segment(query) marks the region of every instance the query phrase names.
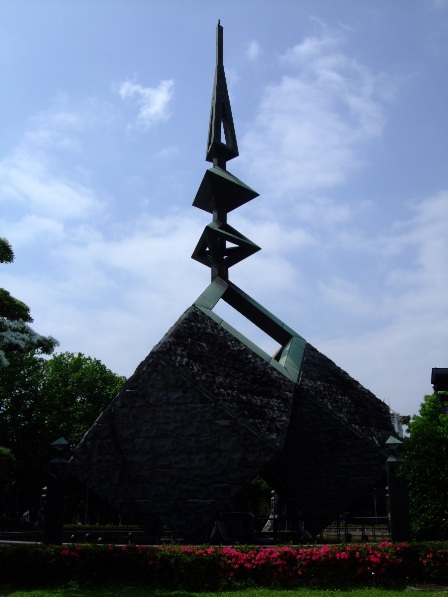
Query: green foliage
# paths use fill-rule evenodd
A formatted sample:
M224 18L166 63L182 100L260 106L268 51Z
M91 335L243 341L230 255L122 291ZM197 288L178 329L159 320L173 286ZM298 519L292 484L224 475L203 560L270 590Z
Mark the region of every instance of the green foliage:
M14 496L8 510L21 514L27 510L32 510L37 507L42 488L45 484L46 465L48 449L46 431L41 427L40 403L39 394L44 372L44 358L36 357L31 353L16 353L10 355L9 367L0 368L0 433L1 443L12 451L16 459L16 481L14 489Z
M125 377L118 376L108 369L101 361L84 355L80 353L76 354L65 352L54 356L46 362L42 386L40 392L40 398L42 414L42 424L52 431L53 435L58 437L61 435L69 438L72 444L77 444L99 415L115 396L122 387L125 381Z
M233 499L230 506L230 510L236 512L251 512L258 518L268 518L270 514L271 487L267 484L265 480L260 477L255 477L237 497Z
M5 318L14 321L21 320L25 322L32 322L33 320L30 315L30 309L26 304L11 296L9 292L4 289L0 288L0 315Z
M0 263L9 263L13 262L14 258L14 254L11 246L7 239L0 237Z
M18 352L23 353L29 352L47 354L51 354L58 343L55 339L50 336L46 337L37 333L28 326L27 323L33 321L30 315L29 307L21 301L11 296L9 292L4 289L0 288L0 368L7 367L10 363L11 354ZM14 259L14 255L11 247L6 239L0 237L0 263L11 263Z
M7 497L14 480L14 477L16 460L11 451L4 447L0 446L0 515L5 516L5 517L9 514L7 510Z
M0 490L4 489L4 488L11 480L14 469L15 463L15 459L11 451L7 448L0 446Z
M13 452L16 460L15 504L9 509L21 513L29 509L35 515L42 488L46 483L49 443L63 435L73 447L79 440L122 386L125 378L115 375L98 360L79 354L63 353L46 360L31 353L11 353L9 366L0 369L0 442Z
M111 372L98 360L79 354L64 353L47 360L40 358L40 354L51 354L58 343L54 338L39 335L26 324L32 320L28 306L10 295L7 290L0 288L0 444L10 451L16 460L16 478L14 503L7 505L4 490L0 496L0 508L21 514L28 509L35 518L42 488L46 483L49 444L63 434L73 446L77 443L121 387L125 380ZM0 237L0 263L11 263L14 259L13 249L6 239ZM2 475L2 462L0 453L0 490Z
M442 412L440 401L436 395L427 395L421 406L419 414L413 417L409 424L410 437L404 442L405 452L406 474L409 485L409 490L411 517L415 536L419 539L441 540L448 538L448 415Z
M17 353L51 354L58 343L55 339L50 336L46 337L39 334L33 330L22 320L13 321L9 320L5 317L0 316L0 367L8 366L12 354Z

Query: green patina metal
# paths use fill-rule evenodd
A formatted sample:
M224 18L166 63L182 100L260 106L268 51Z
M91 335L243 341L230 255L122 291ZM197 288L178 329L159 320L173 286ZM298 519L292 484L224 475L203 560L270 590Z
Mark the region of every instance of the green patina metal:
M234 284L217 277L194 303L198 308L272 366L294 382L298 381L303 355L306 345L305 339L277 318ZM281 345L280 350L272 357L229 324L212 310L221 299L233 307L237 305L236 310Z
M230 101L228 93L223 60L223 29L218 21L216 40L216 65L211 107L206 159L207 160L218 166L239 155L237 141L233 121ZM221 130L223 130L225 137L225 144L221 140Z
M253 199L260 195L228 171L218 167L212 167L206 171L192 206L194 206L210 213L217 209L223 209L227 213L243 205Z
M209 267L213 267L214 260L220 262L225 270L260 250L258 246L226 223L221 223L213 221L206 226L192 255L192 258Z
M232 266L260 250L261 248L227 223L227 214L258 196L257 192L226 170L226 161L238 156L238 150L223 62L223 27L218 22L216 42L216 66L209 125L206 160L213 162L213 167L207 170L200 185L192 206L213 214L213 221L206 226L192 254L193 259L211 268L212 283L196 301L195 305L222 327L270 364L294 382L298 381L306 342L303 338L239 288L229 281L228 270ZM212 310L220 299L223 300L281 345L281 349L272 357L216 314ZM220 137L224 130L225 142Z

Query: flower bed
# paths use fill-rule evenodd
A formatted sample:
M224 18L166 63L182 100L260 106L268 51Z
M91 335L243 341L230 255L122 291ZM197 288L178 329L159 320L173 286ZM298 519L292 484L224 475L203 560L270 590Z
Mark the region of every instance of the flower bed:
M448 543L397 543L383 542L376 544L357 544L304 547L281 546L263 547L159 546L155 547L135 546L66 545L62 546L21 545L0 548L0 583L15 586L33 587L62 584L71 581L83 584L88 583L122 582L186 590L213 590L245 586L294 588L302 586L329 587L335 588L347 586L395 585L400 586L412 581L448 583Z

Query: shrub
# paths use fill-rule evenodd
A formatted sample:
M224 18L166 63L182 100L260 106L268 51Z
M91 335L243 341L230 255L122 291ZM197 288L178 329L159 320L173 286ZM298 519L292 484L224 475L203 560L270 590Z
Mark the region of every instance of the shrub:
M351 586L403 585L410 581L448 583L448 542L398 543L383 542L376 544L357 544L304 547L281 546L265 547L158 546L70 545L58 546L20 545L0 548L0 583L16 587L40 587L75 582L81 585L117 582L172 589L191 590L217 590L225 588L256 586L261 587L296 588L302 586L341 588Z
M448 583L448 542L423 542L418 544L418 555L419 563L423 569L423 575L425 578L434 582L443 583Z

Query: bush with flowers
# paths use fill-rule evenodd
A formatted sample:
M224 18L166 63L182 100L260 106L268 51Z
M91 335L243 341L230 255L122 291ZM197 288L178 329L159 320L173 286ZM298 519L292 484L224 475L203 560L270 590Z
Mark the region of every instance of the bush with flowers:
M420 548L419 553L419 563L423 567L425 579L438 583L448 583L448 557L447 542L423 542L419 544Z
M402 586L411 581L448 583L448 543L399 543L383 542L378 544L358 543L343 545L254 547L248 546L224 547L171 545L153 546L79 545L72 544L60 546L23 545L0 548L0 583L4 585L34 587L63 584L69 582L85 584L120 582L164 588L191 590L217 590L225 588L256 586L294 588L302 586L339 588L350 586L394 585Z

